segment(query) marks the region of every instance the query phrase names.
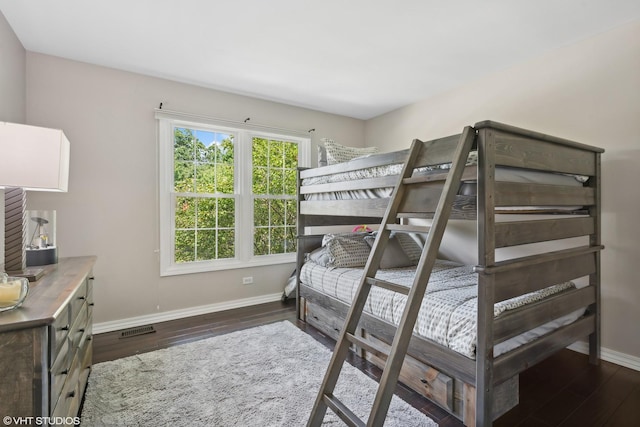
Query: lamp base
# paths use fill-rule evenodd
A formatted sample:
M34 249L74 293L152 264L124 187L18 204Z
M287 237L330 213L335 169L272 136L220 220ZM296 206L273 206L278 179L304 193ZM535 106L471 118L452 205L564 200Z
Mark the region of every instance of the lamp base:
M45 275L45 270L41 268L25 268L27 269L16 271L6 271L7 275L14 277L22 277L26 278L30 282L35 282Z
M52 247L33 249L26 249L26 267L40 266L52 264L56 264L58 261L58 252L56 246L50 246Z

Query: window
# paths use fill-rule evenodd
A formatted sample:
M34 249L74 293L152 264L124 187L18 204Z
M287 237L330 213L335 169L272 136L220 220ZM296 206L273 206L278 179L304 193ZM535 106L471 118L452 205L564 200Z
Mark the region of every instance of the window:
M296 242L297 190L296 179L298 166L308 166L310 162L310 138L266 132L256 128L230 126L214 121L190 121L174 117L169 113L158 112L159 125L160 221L160 245L161 275L170 275L290 262L295 260Z

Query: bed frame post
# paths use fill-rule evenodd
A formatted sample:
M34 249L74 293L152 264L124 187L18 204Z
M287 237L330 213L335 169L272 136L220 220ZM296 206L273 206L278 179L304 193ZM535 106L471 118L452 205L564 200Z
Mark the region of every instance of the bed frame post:
M305 246L305 240L301 237L305 235L305 228L306 228L304 216L300 214L301 201L303 200L303 196L298 190L297 201L297 216L296 220L297 228L296 268L296 318L305 321L305 315L304 302L302 299L300 291L300 271L304 261L304 253L303 246ZM297 188L301 189L301 179L300 172L306 168L297 167Z
M600 250L595 253L596 259L596 271L589 276L589 284L595 288L596 296L596 301L589 309L594 312L596 321L595 330L589 337L589 361L591 364L598 365L600 360L601 322L601 269L600 265L601 257ZM595 153L596 158L595 167L596 165L595 175L590 179L589 186L595 189L595 205L590 207L589 212L590 216L594 218L594 222L595 226L594 233L590 235L590 246L601 246L601 153Z
M494 400L493 377L493 315L495 275L482 272L478 274L477 344L476 355L475 414L475 426L491 426L493 419L492 405ZM494 198L495 168L495 143L491 128L483 128L478 131L478 153L479 157L477 210L478 220L478 264L485 269L495 264L495 202ZM465 414L471 415L465 408ZM466 419L466 423L472 422Z

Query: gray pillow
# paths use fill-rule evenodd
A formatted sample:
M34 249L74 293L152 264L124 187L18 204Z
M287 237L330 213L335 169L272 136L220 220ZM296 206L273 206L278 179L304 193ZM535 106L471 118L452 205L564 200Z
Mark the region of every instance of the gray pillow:
M308 253L306 257L306 261L315 263L324 267L329 267L329 256L325 247L320 247L309 253Z
M318 145L318 167L328 166L327 159L327 155L326 148L322 145Z
M340 144L329 138L322 138L321 140L326 151L326 158L329 165L346 162L355 158L372 154L376 154L379 151L377 147L366 147L362 148L345 146Z
M322 245L326 248L329 260L327 267L333 267L346 268L363 267L366 263L369 257L370 251L370 246L366 243L364 239L370 233L342 233L338 234L325 234Z
M417 265L417 260L413 259L407 255L399 238L397 238L404 234L400 233L396 234L392 233L386 246L380 262L380 268L383 269L407 267ZM365 240L370 247L372 247L376 237L374 234L365 238Z

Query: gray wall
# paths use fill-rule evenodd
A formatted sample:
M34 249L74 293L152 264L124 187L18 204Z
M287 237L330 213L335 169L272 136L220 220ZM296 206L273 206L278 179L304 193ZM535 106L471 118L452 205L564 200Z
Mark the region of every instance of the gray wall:
M169 81L29 52L27 56L27 119L30 124L63 128L71 143L70 180L68 194L33 193L28 196L29 209L57 209L57 234L61 256L72 256L90 254L97 255L95 322L106 322L245 299L277 295L294 268L293 264L166 277L159 277L158 236L156 124L154 109L163 101L163 108L238 121L251 117L251 122L292 129L317 129L311 136L314 143L322 137L332 137L355 146L364 145L364 122L352 119L221 92ZM242 285L243 276L253 276L255 285Z
M25 81L26 59L26 53L24 48L7 22L3 14L0 11L0 121L23 123L25 119L26 109L26 86Z
M602 255L603 347L640 358L640 309L640 289L635 269L640 263L640 226L637 221L640 207L636 181L640 155L640 21L629 24L585 41L550 52L535 60L470 83L460 88L400 109L368 121L366 125L366 144L378 146L387 151L404 148L412 138L428 139L461 132L462 127L487 118L605 148L602 165L603 175L603 242L606 248ZM476 258L475 245L466 243L475 237L475 224L454 223L450 230L447 253L473 263Z
M24 123L26 115L26 85L25 81L26 61L26 51L1 12L0 13L0 122L7 122ZM4 226L0 230L0 266L4 272ZM4 225L4 197L0 194L0 219Z

